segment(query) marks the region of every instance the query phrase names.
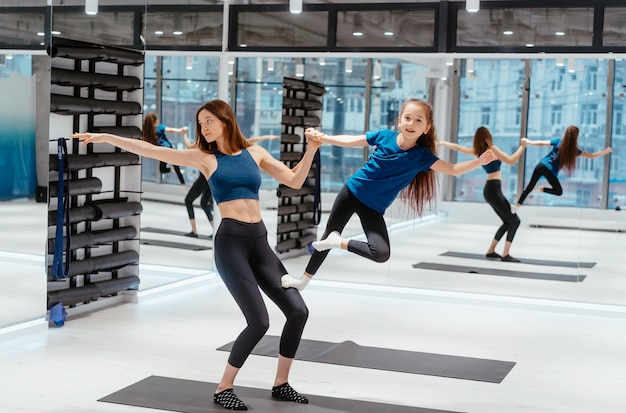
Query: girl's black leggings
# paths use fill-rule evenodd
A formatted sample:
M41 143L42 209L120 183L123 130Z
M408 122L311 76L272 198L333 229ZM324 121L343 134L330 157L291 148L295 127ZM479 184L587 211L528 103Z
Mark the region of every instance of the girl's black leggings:
M200 205L208 218L209 222L213 223L213 205L212 196L208 182L201 174L196 180L188 192L185 198L185 203L188 213L189 219L195 219L195 215L193 203L199 196L201 196Z
M185 181L179 166L177 165L173 165L174 170L181 184L185 184ZM171 172L169 167L167 163L163 162L159 162L159 167L160 173L169 173Z
M501 180L497 179L487 180L484 189L483 194L486 201L493 209L503 222L496 232L494 239L500 241L504 234L507 234L506 240L512 242L516 232L521 222L517 214L512 213L509 201L505 197L502 192L501 185Z
M245 317L247 325L234 342L228 361L233 367L240 368L256 345L264 335L269 327L269 316L259 288L279 307L287 318L280 338L279 354L288 358L294 358L308 317L308 310L298 290L294 288L282 288L281 277L288 272L267 242L267 231L263 223L246 223L231 219L223 219L214 237L214 256L217 270Z
M376 262L386 262L390 256L390 244L387 230L383 215L360 202L349 190L345 184L337 195L329 216L326 228L321 239L325 239L333 230L341 233L353 214L358 214L367 242L353 240L349 240L346 250ZM305 270L309 274L314 275L327 257L329 250L320 252L314 251Z
M534 169L530 180L527 186L524 190L518 201L518 204L522 205L526 198L534 188L541 176L545 177L548 181L552 188L544 187L543 192L559 196L563 193L562 187L557 177L541 162L539 162Z

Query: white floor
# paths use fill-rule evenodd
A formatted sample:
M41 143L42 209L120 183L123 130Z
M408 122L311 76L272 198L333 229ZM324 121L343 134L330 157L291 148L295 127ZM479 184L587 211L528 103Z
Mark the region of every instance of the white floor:
M494 228L442 219L391 229L392 259L386 264L373 264L350 254L333 251L315 279L303 294L311 313L303 338L337 342L352 340L360 345L516 362L515 367L500 384L373 370L299 361L294 362L290 383L312 398L318 395L461 412L484 413L526 412L621 413L626 405L626 307L619 302L626 296L620 277L620 254L593 246L594 233L581 261L597 261L599 270L584 270L587 278L582 284L418 270L410 265L424 260L468 264L472 261L445 259L436 255L446 250L481 253ZM22 336L0 334L0 411L38 413L149 412L154 410L98 402L99 398L152 375L213 382L218 382L228 355L215 349L233 340L245 324L240 312L217 276L210 271L210 251L190 252L156 247L142 250L142 279L152 277L156 268L165 273L178 257L183 273L196 275L185 288L140 296L138 303L126 303L73 317L61 328L31 330ZM514 246L516 256L540 259L567 259L568 241L578 245L583 242L569 230L537 230L521 228ZM240 373L237 385L270 389L276 359L251 355ZM167 228L181 212L180 230L187 230L183 206L159 204L157 216L147 214L141 225L160 223ZM37 256L38 247L32 245L38 230L33 230L22 248L17 240L0 248ZM284 318L270 302L271 335L279 335ZM285 259L289 272L303 271L306 256ZM520 264L518 268L529 271L578 273L578 269L533 268ZM472 265L508 269L505 263L481 261ZM600 233L603 239L614 234ZM144 212L152 214L147 204Z

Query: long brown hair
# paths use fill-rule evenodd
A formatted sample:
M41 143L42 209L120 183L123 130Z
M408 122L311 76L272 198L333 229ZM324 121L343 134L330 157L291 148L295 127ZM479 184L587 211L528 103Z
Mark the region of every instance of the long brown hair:
M198 120L199 114L203 109L208 111L222 122L224 127L223 142L224 151L228 154L233 154L245 148L252 146L252 144L246 140L241 131L234 113L229 104L219 99L215 99L206 103L199 108L196 114L196 143L201 151L212 154L218 151L217 142L208 142L203 136L201 132L201 126Z
M493 144L492 134L490 132L486 127L482 126L476 129L474 137L473 144L473 150L475 155L479 156L491 147Z
M400 192L400 199L421 216L426 203L431 204L435 197L437 182L437 178L434 171L430 170L425 172L418 172L410 184ZM433 111L431 105L424 101L417 99L409 99L403 103L400 113L401 117L407 105L413 104L422 106L426 112L426 120L430 127L428 131L420 136L417 141L417 146L424 147L433 153L437 155L435 126L433 120Z
M155 145L158 145L158 142L156 134L156 130L158 119L155 113L150 113L145 116L143 123L142 132L142 139Z
M577 143L579 132L579 128L575 126L569 126L565 131L564 135L560 143L556 158L559 164L559 169L565 169L570 175L576 164L576 159L579 151Z

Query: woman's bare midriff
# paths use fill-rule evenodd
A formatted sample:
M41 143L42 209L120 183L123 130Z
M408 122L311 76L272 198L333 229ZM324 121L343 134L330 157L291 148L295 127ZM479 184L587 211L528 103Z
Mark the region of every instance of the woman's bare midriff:
M238 200L225 201L217 205L220 212L221 218L227 218L248 223L255 223L261 221L260 203L258 200L250 199L236 199Z

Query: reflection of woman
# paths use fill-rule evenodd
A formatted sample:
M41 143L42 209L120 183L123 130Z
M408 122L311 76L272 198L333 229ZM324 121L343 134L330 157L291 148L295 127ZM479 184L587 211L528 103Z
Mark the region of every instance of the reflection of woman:
M561 184L558 179L558 173L561 169L565 169L570 174L575 167L577 156L593 159L609 154L612 150L609 146L601 151L590 153L582 151L578 148L577 142L579 134L579 129L575 126L568 126L562 139L558 138L550 140L530 140L526 138L521 139L530 145L539 146L552 146L551 152L540 160L540 162L535 167L529 183L523 191L517 203L514 207L516 211L524 202L527 197L534 188L539 180L542 176L547 179L551 187L539 187L539 191L559 196L563 193Z
M162 124L158 124L158 119L155 113L150 113L145 116L143 124L142 135L142 139L155 145L161 146L169 148L173 148L173 146L167 138L165 133L186 133L188 129L187 127L177 128L172 128ZM175 165L172 167L168 167L167 163L163 162L159 162L159 169L160 173L170 173L173 168L182 186L185 186L185 181L179 166Z
M292 388L288 382L289 372L308 317L308 310L299 292L281 287L281 276L287 272L267 241L267 231L262 220L259 198L262 169L279 182L294 188L300 188L307 177L315 155L321 143L310 140L300 162L292 170L275 158L262 146L250 144L243 136L231 107L221 100L213 100L203 105L197 112L196 143L193 149L175 150L109 134L74 133L73 137L84 139L83 144L106 142L131 152L175 165L183 165L198 169L208 180L222 219L214 238L214 254L217 270L244 315L247 326L235 340L223 375L214 395L214 402L229 410L247 410L246 406L233 391L235 377L253 349L269 328L269 316L260 289L281 309L286 318L279 346L278 365L271 394L272 398L300 403L308 403L308 399Z
M512 213L510 204L502 192L501 183L501 163L504 162L509 165L513 165L517 162L523 151L526 145L523 142L511 156L507 154L493 144L492 136L489 130L485 127L479 127L475 133L472 148L465 147L454 143L443 141L437 142L439 144L472 156L476 156L491 148L497 159L482 167L488 175L483 192L485 200L493 209L503 222L497 231L486 254L486 258L499 258L503 261L512 262L519 262L519 260L510 255L509 251L516 232L520 224L520 220L516 214ZM506 232L507 236L502 256L495 252L495 247Z
M195 219L194 202L200 196L200 205L204 212L212 228L213 228L213 199L207 179L201 174L200 174L189 190L184 200L190 222L191 232L184 234L187 236L197 238L198 236L197 228ZM183 132L183 137L185 144L188 149L193 148L194 144L190 142L186 131Z
M321 142L346 147L375 145L375 150L362 168L350 177L335 199L322 239L312 244L315 249L302 277L298 278L287 275L283 276L283 286L303 289L321 266L331 248L340 248L376 262L386 262L390 255L390 246L388 233L383 214L399 194L418 214L422 213L424 205L435 198L436 178L433 171L455 176L468 172L495 159L493 153L488 150L475 160L452 164L436 157L436 138L433 121L433 110L427 102L416 99L409 99L403 104L397 122L399 132L386 129L368 132L364 135L344 135L330 136L316 130L306 130L306 136ZM367 241L348 240L341 237L340 233L354 213L359 216Z

